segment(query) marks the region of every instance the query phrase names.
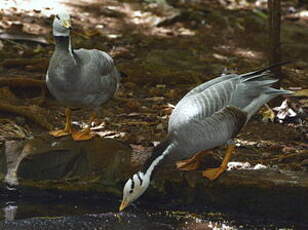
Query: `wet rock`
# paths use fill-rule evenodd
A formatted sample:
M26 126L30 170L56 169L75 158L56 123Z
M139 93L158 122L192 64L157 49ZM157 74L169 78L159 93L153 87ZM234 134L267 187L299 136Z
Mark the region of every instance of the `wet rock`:
M5 157L6 163L5 167L7 172L4 181L10 185L18 185L18 179L16 173L18 169L20 163L25 156L22 152L23 149L25 144L25 141L17 140L8 140L6 141L5 142Z
M18 184L17 177L21 179L21 185L28 185L34 182L33 186L42 186L43 183L46 188L54 187L57 183L58 188L72 190L87 189L91 185L94 187L96 183L103 188L107 185L111 187L128 176L130 171L130 148L112 139L95 138L91 141L79 142L75 142L69 137L58 139L52 137L48 135L44 135L28 141L13 143L9 141L6 142L7 173L5 178L5 182L14 185ZM67 183L67 180L74 180L78 183ZM39 180L42 184L38 183Z

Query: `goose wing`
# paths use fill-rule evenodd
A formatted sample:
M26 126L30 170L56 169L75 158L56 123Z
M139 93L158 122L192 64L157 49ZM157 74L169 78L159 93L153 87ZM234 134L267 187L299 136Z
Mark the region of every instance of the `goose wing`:
M114 73L115 71L118 75L119 74L116 70L116 68L113 59L105 52L95 49L87 50L89 49L77 49L79 50L74 50L74 53L81 69L81 72L85 73L98 75L101 76L108 76Z
M188 92L184 97L189 96L200 93L210 87L214 85L234 77L236 77L239 75L235 74L229 74L227 75L223 75L219 77L212 79L211 80L201 84L202 85L197 86Z
M197 89L198 88L193 89L194 93L192 93L183 97L176 106L171 115L169 122L169 131L177 127L184 125L192 120L203 120L208 117L212 115L216 112L222 109L228 105L239 80L239 76L226 77L226 76L219 79L218 83L213 82L208 85L204 85Z
M247 117L247 113L235 107L231 106L227 106L222 109L216 112L211 116L204 119L205 120L195 119L191 120L188 124L182 126L176 129L173 129L170 135L176 137L177 144L179 143L178 160L186 158L188 156L198 152L213 148L217 146L225 144L229 140L235 137L244 125L246 121Z
M90 50L84 49L79 49L74 51L76 59L79 64L80 72L80 79L82 87L81 91L85 91L90 96L89 100L94 100L101 103L111 98L115 92L117 90L120 78L120 74L116 68L114 64L113 59L106 53L102 51L94 49Z
M190 122L192 120L202 120L212 115L218 111L229 105L235 107L248 113L248 119L263 105L273 98L280 95L293 93L291 91L276 89L270 86L278 80L273 78L273 74L268 70L270 67L264 69L240 75L233 74L219 77L203 84L197 87L192 90L180 100L170 117L169 126L169 130L180 126Z

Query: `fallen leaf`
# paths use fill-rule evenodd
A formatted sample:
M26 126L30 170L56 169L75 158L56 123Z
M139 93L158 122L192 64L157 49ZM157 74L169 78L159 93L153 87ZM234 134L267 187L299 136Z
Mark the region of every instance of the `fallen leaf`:
M140 110L138 109L142 106L141 105L138 101L134 100L131 100L127 102L126 105L129 110L133 111Z
M267 168L265 165L261 164L256 164L253 168L254 170L258 170Z
M308 89L302 89L300 90L296 91L290 96L297 97L308 97Z
M288 104L288 100L286 100L288 99L284 100L280 106L278 107L273 108L273 110L278 112L276 116L277 116L277 118L281 121L279 122L284 122L282 121L289 117L295 117L297 114L294 110L290 108Z
M246 169L251 168L251 166L249 162L229 162L228 165L228 169L226 170L233 170Z
M268 122L269 121L273 122L275 118L275 114L266 103L265 108L262 109L259 113L260 113L262 117L262 121L264 122Z
M162 97L149 97L151 98L146 98L143 100L147 101L151 101L155 102L162 101L166 98Z

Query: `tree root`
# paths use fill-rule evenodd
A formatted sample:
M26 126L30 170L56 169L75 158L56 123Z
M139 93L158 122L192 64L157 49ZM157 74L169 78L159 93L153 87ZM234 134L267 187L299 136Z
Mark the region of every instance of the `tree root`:
M265 164L275 161L282 161L286 159L289 159L298 157L303 155L308 154L308 152L306 151L302 151L302 152L286 154L287 155L280 155L277 157L267 159L259 160L254 160L249 162L255 164L257 163L260 163Z
M4 78L0 78L0 87L4 86L15 87L40 87L45 88L46 86L46 84L44 80L39 80L26 78L18 77L10 78L12 77L2 77Z
M32 65L40 65L42 69L47 69L48 63L48 59L46 58L31 58L33 59L25 58L9 58L5 60L0 64L5 68L10 68L21 67L21 68L25 66Z
M27 88L28 87L40 87L41 89L41 96L38 96L40 97L30 99L30 100L32 103L33 104L40 105L44 103L45 102L47 89L46 84L44 80L40 80L25 78L20 77L16 77L12 78L13 77L9 77L7 78L0 78L0 87L6 86L14 88L15 87Z
M7 104L3 102L0 101L0 110L3 111L13 113L27 118L30 120L31 120L40 125L40 126L49 130L52 130L53 128L52 124L48 121L48 118L41 108L35 105L25 106L19 106Z
M290 153L292 154L281 155L277 157L269 159L267 160L270 161L281 161L287 159L293 158L306 154L308 154L308 152L304 151L306 152Z

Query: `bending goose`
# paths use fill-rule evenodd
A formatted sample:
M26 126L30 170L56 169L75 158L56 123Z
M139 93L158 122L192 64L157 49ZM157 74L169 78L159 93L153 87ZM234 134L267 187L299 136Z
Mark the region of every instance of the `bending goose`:
M224 172L235 148L232 140L251 117L259 108L270 100L279 95L288 94L292 93L291 91L275 89L270 86L278 80L272 79L272 75L269 70L275 66L273 66L257 71L239 75L233 74L221 76L200 85L188 92L177 104L170 117L168 128L168 136L162 143L155 148L151 156L145 163L143 169L139 171L126 181L123 191L123 199L120 207L120 211L122 210L144 193L149 186L153 170L163 161L168 159L176 163L178 169L185 170L192 170L198 168L199 161L206 152L205 151L224 144L228 145L226 153L220 167L206 170L202 172L203 176L211 180L215 179Z
M90 132L90 125L86 128L78 132L72 130L71 108L92 108L94 111L91 117L89 124L93 122L101 105L111 99L115 93L118 87L120 75L115 66L112 58L105 52L95 49L72 49L71 43L70 32L71 28L70 15L64 11L55 16L53 23L53 34L55 42L55 49L50 61L46 77L46 84L51 94L61 103L67 107L65 113L66 117L66 121L64 129L52 131L49 133L56 137L68 135L72 135L73 139L78 141L90 139L96 135Z

